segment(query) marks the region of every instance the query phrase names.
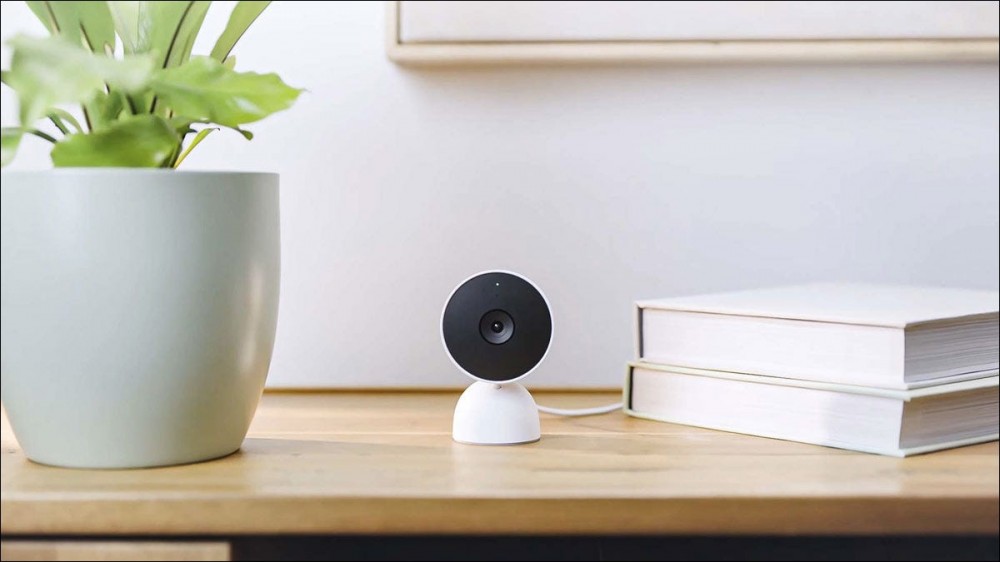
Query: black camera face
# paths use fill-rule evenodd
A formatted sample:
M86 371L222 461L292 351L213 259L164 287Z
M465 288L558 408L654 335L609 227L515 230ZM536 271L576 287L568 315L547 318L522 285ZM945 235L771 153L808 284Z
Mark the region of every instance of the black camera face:
M442 337L447 351L458 366L474 378L492 382L508 382L520 378L532 370L543 358L548 350L552 335L552 318L546 299L532 283L515 274L504 272L487 272L469 279L456 289L446 304L442 320Z

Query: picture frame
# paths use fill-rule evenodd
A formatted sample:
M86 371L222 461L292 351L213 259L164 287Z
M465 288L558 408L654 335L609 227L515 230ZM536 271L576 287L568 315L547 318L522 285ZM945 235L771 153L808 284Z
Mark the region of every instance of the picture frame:
M585 64L665 64L746 62L763 63L808 62L971 62L997 61L999 51L997 34L992 29L987 36L924 37L914 36L895 38L861 36L839 39L821 37L730 39L709 38L655 39L648 35L634 39L604 38L589 40L560 37L555 40L540 40L536 38L507 38L495 34L473 39L466 37L438 39L434 38L408 39L403 12L413 2L389 0L386 4L386 52L391 61L405 65ZM911 22L900 22L895 28L918 34L936 23L911 16ZM437 3L435 10L484 8L460 2ZM550 18L556 4L570 7L574 2L554 2L544 8ZM941 18L942 24L956 25L954 18ZM679 9L667 3L654 9ZM966 9L983 7L966 1ZM870 22L858 21L859 27L871 27ZM518 27L507 22L503 27L508 30ZM558 28L562 22L549 23L550 27ZM973 16L966 14L966 28ZM759 2L755 4L780 4L775 2ZM498 11L495 6L487 6L488 10ZM429 6L419 6L420 10L427 11ZM980 28L988 25L972 22Z

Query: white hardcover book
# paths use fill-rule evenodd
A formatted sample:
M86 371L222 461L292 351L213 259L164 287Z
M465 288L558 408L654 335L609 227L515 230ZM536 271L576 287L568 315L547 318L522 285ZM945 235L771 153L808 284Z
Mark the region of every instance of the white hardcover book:
M912 390L892 390L657 365L634 363L629 365L624 392L625 412L636 417L746 434L900 457L994 440L998 438L998 378L996 370L981 378Z
M975 378L998 367L998 314L1000 295L996 291L853 284L816 284L636 302L637 359L646 362L752 374L886 388L909 389Z

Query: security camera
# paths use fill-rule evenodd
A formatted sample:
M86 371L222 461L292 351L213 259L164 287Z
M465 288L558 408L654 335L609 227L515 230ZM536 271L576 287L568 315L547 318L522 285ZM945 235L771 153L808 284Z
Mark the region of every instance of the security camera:
M530 374L547 355L553 337L553 319L547 299L538 287L525 277L508 271L488 271L471 276L458 285L447 299L442 315L441 334L444 347L455 366L475 381L461 396L456 407L453 423L453 439L461 443L498 445L533 442L540 438L538 408L530 394L518 381Z

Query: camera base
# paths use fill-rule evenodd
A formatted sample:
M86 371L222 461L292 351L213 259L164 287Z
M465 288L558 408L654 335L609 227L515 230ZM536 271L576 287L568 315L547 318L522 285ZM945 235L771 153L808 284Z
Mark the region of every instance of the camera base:
M534 442L540 440L540 424L537 406L529 392L521 384L515 383L502 384L496 383L474 382L461 396L456 406L453 422L453 439L461 443L479 445L508 445Z

